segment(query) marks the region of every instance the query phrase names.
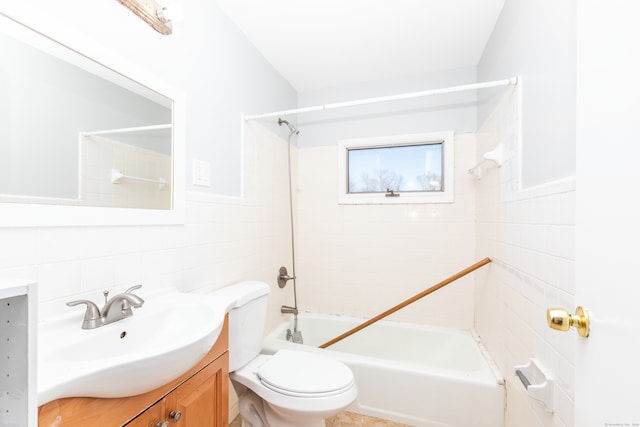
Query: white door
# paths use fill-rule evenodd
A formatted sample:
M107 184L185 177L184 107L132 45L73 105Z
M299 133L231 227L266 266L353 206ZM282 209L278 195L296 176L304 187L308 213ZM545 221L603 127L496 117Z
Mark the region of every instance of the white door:
M591 336L586 339L580 339L576 348L575 385L575 426L640 426L640 249L640 2L629 0L578 0L577 115L577 283L576 303L589 308L592 315Z

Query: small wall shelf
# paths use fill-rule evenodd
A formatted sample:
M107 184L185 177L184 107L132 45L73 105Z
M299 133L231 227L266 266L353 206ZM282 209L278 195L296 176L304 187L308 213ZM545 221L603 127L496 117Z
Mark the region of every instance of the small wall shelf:
M0 426L20 426L37 427L37 383L36 378L37 356L36 350L37 340L37 287L36 283L17 280L6 280L0 279L0 357L2 361L0 368Z
M554 412L553 404L554 398L554 380L545 371L535 359L530 359L527 365L522 365L514 366L515 373L526 389L529 396L544 403L545 410L548 412Z

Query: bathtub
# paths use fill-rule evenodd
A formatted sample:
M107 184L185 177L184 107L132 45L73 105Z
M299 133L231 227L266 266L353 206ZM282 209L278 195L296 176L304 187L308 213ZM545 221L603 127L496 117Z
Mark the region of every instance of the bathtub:
M504 380L475 334L468 331L387 321L381 321L325 349L319 349L318 346L366 320L343 316L300 314L297 328L303 333L304 345L286 342L286 329L292 329L292 323L283 323L266 337L263 343L263 352L269 354L285 348L319 353L341 360L353 370L358 387L358 398L349 411L421 427L502 427L504 423Z

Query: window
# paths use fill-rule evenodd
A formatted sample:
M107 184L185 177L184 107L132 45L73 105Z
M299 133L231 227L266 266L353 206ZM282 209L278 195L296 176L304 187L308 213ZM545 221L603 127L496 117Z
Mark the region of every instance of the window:
M343 140L339 141L339 203L348 204L438 203L453 202L453 132L405 135L385 137Z

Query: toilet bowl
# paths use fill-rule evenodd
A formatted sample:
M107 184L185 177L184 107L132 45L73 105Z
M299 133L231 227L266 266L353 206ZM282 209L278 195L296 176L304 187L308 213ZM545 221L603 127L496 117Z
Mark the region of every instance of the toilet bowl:
M352 371L343 363L325 356L300 351L282 350L273 355L260 354L266 311L269 286L264 282L246 281L216 291L233 301L229 315L229 366L230 378L239 399L239 407L243 427L325 427L325 419L347 408L357 398L357 389Z
M334 415L349 406L357 398L357 390L351 370L345 365L333 359L304 352L282 350L274 355L260 355L240 369L229 375L239 394L241 415L243 420L243 427L308 427L325 426L324 418Z

